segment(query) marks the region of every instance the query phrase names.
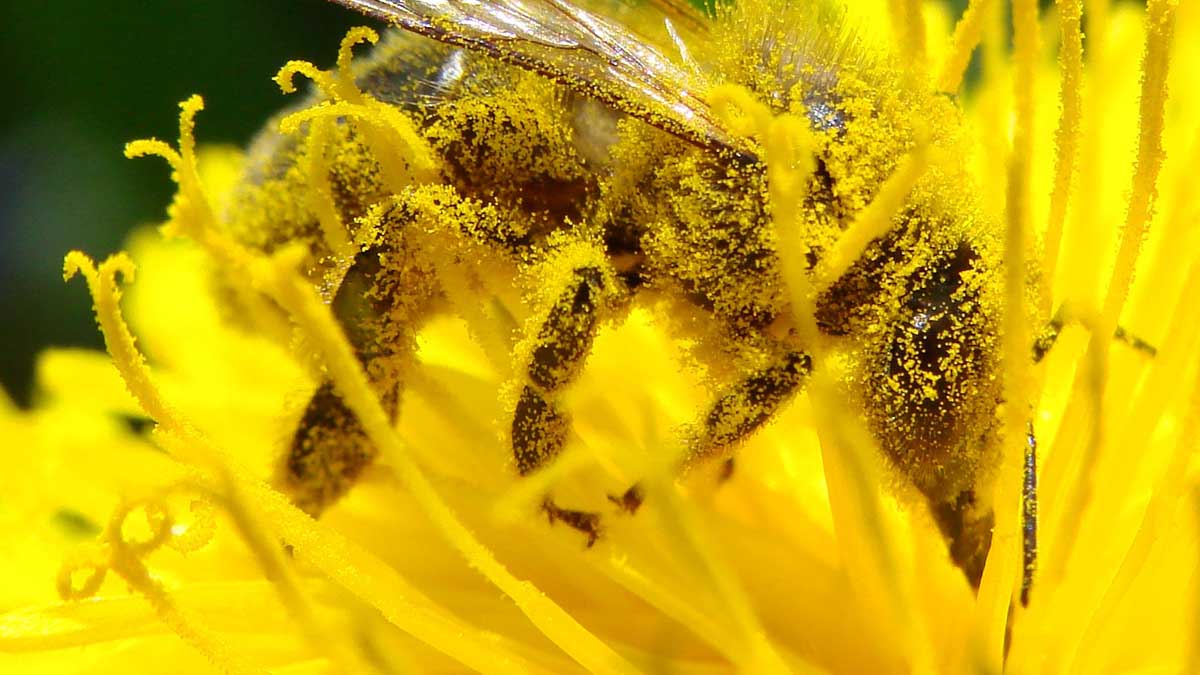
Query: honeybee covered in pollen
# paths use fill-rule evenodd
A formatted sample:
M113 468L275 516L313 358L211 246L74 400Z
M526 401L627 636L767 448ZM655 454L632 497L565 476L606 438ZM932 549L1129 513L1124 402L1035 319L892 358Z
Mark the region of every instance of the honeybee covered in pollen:
M960 152L962 127L955 104L884 60L862 56L834 10L802 3L753 0L720 6L711 19L666 2L592 10L563 0L338 0L400 28L355 65L353 80L328 83L304 121L281 132L272 124L255 143L242 185L223 218L238 240L267 252L297 240L312 250L307 272L333 307L385 407L395 416L422 323L447 311L471 321L510 321L516 338L491 348L510 354L514 365L508 433L516 469L522 475L538 470L564 449L571 421L562 394L584 367L598 328L644 305L682 336L710 373L711 401L682 440L684 467L730 454L806 386L818 347L845 355L844 387L892 467L924 497L956 563L977 588L990 544L993 516L990 494L1002 447L996 410L1000 402L998 233L979 212ZM279 482L300 507L316 515L350 489L376 452L329 381L312 393L279 469ZM764 140L733 132L713 93L733 85L775 114L803 119L813 167L788 200L776 200ZM920 165L882 231L848 259L838 260L845 234L912 154L939 158ZM797 318L780 261L794 254L814 289L809 316ZM583 532L590 543L600 533L600 516L546 497L546 514ZM343 105L366 98L389 105L396 115L390 128L361 120ZM380 152L385 133L408 134L409 156ZM495 299L512 296L514 285L529 316L517 323ZM642 499L636 486L617 501L632 511ZM795 240L804 250L781 252L781 242Z

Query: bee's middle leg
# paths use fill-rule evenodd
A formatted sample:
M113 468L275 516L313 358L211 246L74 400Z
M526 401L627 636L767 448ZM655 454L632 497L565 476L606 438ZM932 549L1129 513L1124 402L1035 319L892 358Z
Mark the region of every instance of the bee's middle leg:
M1037 565L1038 508L1037 483L1037 443L1032 420L1027 423L1026 443L1023 453L1022 510L1023 568L1020 602L1024 606L1028 606ZM1073 318L1065 306L1060 305L1052 318L1035 338L1032 353L1032 363L1040 363L1052 349L1065 326ZM1116 326L1113 338L1150 357L1157 356L1157 347L1127 331L1123 326ZM979 581L973 580L977 587Z
M775 362L751 374L722 392L710 407L696 433L689 441L687 454L683 462L684 470L689 469L705 461L721 455L756 431L801 389L811 369L811 358L802 352L785 351L776 358ZM640 486L635 484L619 497L610 497L612 501L629 513L635 512L641 504L644 496ZM721 473L721 480L726 480L732 475L733 467L732 458L727 457Z
M526 475L542 467L562 450L567 439L571 421L560 405L560 393L564 386L575 379L589 352L595 335L605 291L605 273L600 267L588 265L576 268L541 324L523 375L524 380L512 420L511 442L518 473ZM551 522L562 522L587 535L589 547L596 541L600 531L599 514L560 508L548 496L543 503L543 509Z

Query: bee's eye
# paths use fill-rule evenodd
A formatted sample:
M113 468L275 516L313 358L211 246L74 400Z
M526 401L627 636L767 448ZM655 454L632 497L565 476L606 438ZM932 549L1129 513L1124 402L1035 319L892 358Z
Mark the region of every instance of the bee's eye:
M962 275L972 269L978 255L970 244L962 243L952 255L935 264L935 268L920 281L912 279L913 286L906 303L913 327L923 330L941 314L956 304L955 295L962 284Z
M976 412L961 404L986 383L985 353L990 337L978 314L978 289L964 282L963 274L971 269L979 254L965 242L952 254L934 262L910 279L910 288L890 327L880 338L877 366L871 388L889 414L888 428L893 432L883 443L885 450L896 457L931 457L956 453L961 437L951 430Z
M972 303L962 293L962 274L970 270L977 254L968 244L962 244L952 255L937 262L932 270L911 281L914 287L909 293L900 314L896 317L890 347L890 371L903 377L919 379L917 373L936 373L945 366L944 360L960 352L970 340L964 332L971 323L969 314Z

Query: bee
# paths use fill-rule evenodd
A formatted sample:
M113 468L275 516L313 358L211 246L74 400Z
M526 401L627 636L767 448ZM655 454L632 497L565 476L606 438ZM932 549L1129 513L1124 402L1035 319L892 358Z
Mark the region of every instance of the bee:
M806 270L814 279L830 251L905 156L922 142L948 151L916 183L887 230L814 298L819 336L848 356L844 388L892 466L927 502L954 562L977 589L993 531L991 488L1000 457L999 238L996 225L981 215L960 149L964 136L959 109L883 58L865 57L839 18L809 3L747 0L716 8L714 19L667 0L595 10L566 0L337 0L398 28L353 71L356 90L391 106L408 120L432 160L424 173L381 151L375 131L347 116L311 122L288 134L269 127L252 146L246 175L226 215L230 231L265 252L295 240L312 247L309 275L324 292L385 407L395 416L422 323L446 311L484 319L504 311L488 300L519 288L530 314L510 349L515 375L508 436L517 472L524 476L544 466L564 448L571 422L562 393L579 376L599 328L644 305L691 343L695 358L710 369L712 398L685 439L686 465L729 456L803 389L814 362L792 323L773 222L785 215L800 228ZM330 381L319 385L304 410L279 469L279 482L301 508L316 516L349 489L377 453ZM813 170L793 213L776 213L762 146L730 132L708 96L715 86L742 86L775 112L805 119L815 141ZM325 185L338 221L349 228L350 256L338 252L308 194L315 178ZM546 497L545 512L595 541L600 531L599 514L568 508ZM616 501L632 512L642 500L636 486Z

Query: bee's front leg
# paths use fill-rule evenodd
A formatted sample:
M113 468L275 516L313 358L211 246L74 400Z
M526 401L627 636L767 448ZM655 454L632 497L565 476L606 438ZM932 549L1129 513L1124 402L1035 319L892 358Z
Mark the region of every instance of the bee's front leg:
M591 348L612 275L598 262L577 267L569 273L567 284L559 293L538 327L524 370L522 384L511 427L511 442L517 469L522 476L538 469L560 452L566 443L570 420L560 405L560 394L563 387L576 378ZM547 497L542 507L552 522L562 522L587 535L589 547L597 539L600 529L599 514L563 509Z
M330 505L347 492L361 474L375 459L377 452L354 414L336 391L333 383L327 380L320 385L309 401L285 458L278 482L296 505L311 516L317 517ZM380 398L390 416L395 416L398 393L394 388L381 393Z
M433 291L418 281L429 276L406 262L401 234L389 241L378 243L358 253L338 288L331 307L386 412L394 419L398 413L402 374L413 357L421 303L411 298L429 295ZM355 416L347 406L331 381L325 380L317 389L308 403L278 471L276 482L298 507L315 517L347 492L379 453ZM405 303L398 302L396 295L403 292L412 297Z

